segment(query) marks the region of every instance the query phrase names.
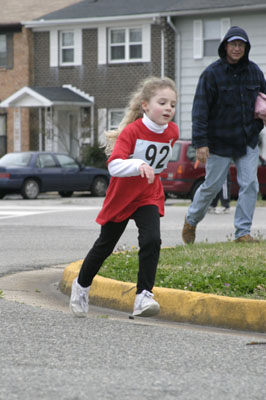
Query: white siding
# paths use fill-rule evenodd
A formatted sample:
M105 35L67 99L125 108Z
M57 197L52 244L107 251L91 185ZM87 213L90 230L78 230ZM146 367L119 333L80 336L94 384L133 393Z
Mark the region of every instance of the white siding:
M266 22L265 24L266 16L266 12L261 12L258 14L245 14L241 16L236 17L231 21L234 21L234 25L238 25L242 27L247 33L251 44L250 59L258 64L266 77Z
M203 18L208 18L207 13L203 16L199 16L179 18L176 24L177 29L180 33L181 39L181 59L180 63L181 67L180 75L179 99L180 105L180 121L178 121L181 138L191 138L191 112L194 95L199 77L203 70L211 63L218 59L218 52L216 57L205 57L198 59L194 59L193 47L194 39L193 35L194 29L194 21ZM210 15L210 18L220 19L222 22L221 30L225 30L229 24L227 19L230 19L230 26L238 25L242 27L248 34L251 44L250 59L258 64L266 76L266 12L259 13L235 14ZM178 83L178 72L176 70L176 78Z

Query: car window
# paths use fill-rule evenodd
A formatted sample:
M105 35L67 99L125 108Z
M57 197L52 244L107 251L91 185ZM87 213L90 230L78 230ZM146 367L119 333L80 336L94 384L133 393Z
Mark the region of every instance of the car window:
M187 149L187 157L190 161L194 162L196 159L196 152L195 148L191 145L189 145Z
M169 161L178 161L179 159L181 146L180 143L175 143L172 150L172 155Z
M61 154L57 154L57 158L59 162L62 167L63 168L68 169L72 168L71 169L75 168L79 169L79 166L77 162L71 157L67 155Z
M55 168L57 167L56 163L53 158L51 154L40 154L38 157L36 164L37 167L42 168Z
M29 165L32 155L31 153L9 153L5 155L0 159L0 166L18 166L25 167Z

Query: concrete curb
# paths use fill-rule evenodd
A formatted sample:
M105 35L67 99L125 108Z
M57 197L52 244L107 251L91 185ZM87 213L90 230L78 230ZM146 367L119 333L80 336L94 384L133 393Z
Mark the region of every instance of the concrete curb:
M252 331L266 333L266 301L262 300L251 300L239 298L234 298L209 294L156 287L153 290L155 298L159 303L161 307L159 317L169 321L182 322L230 329ZM90 304L132 313L135 296L135 284L128 282L122 282L115 280L101 277L97 275L94 280L90 290ZM60 284L60 290L65 294L70 295L72 282L78 275L83 259L69 264L65 269Z

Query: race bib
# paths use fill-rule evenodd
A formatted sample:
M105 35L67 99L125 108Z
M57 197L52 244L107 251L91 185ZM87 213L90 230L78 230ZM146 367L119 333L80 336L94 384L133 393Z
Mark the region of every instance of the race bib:
M168 162L171 157L172 153L172 148L170 143L165 143L153 142L145 140L137 139L134 151L132 158L137 159L141 159L153 168L155 173L158 174L163 171L166 167Z

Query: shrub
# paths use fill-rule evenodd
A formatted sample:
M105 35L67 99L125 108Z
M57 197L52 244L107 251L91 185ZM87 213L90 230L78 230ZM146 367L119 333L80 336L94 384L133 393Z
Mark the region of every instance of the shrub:
M97 144L93 146L88 145L85 149L84 148L82 159L82 163L87 166L92 166L100 168L105 168L106 170L106 166L107 156L106 156L103 148L100 148Z

